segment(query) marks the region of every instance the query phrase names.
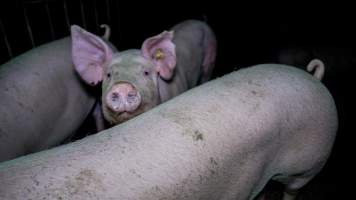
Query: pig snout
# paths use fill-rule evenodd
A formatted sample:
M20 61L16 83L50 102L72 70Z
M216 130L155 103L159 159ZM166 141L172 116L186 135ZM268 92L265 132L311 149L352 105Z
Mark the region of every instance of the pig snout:
M132 84L128 83L119 83L115 85L114 85L107 94L106 97L106 103L108 107L109 108L113 111L118 113L127 112L132 112L136 110L138 108L141 103L141 97L139 93L135 87Z

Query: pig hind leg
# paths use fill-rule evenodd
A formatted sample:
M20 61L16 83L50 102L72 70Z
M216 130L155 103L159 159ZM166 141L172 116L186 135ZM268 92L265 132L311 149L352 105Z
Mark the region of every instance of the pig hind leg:
M297 177L299 178L295 178L287 184L286 183L285 188L283 194L283 200L294 200L296 199L300 189L301 188L312 178L306 177Z
M320 170L311 170L304 173L299 174L290 176L288 178L284 178L281 180L275 179L278 181L282 182L285 186L284 192L283 195L283 200L295 200L298 194L298 191L310 181L315 175Z

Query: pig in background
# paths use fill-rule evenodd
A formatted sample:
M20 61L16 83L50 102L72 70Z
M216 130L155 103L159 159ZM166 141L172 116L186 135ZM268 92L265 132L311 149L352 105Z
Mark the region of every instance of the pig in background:
M88 115L93 109L95 102L95 96L79 78L74 69L71 57L71 38L67 37L40 46L21 55L0 66L0 161L11 159L23 155L49 148L58 144L75 133ZM105 42L110 34L107 26L103 26L107 29L103 39Z
M188 20L174 26L170 31L165 31L158 35L149 38L144 41L140 50L136 49L132 49L120 52L116 52L105 43L98 37L89 33L77 26L72 26L72 54L75 67L78 73L84 81L91 85L97 85L102 81L102 109L105 119L112 124L118 124L146 111L167 100L199 84L206 82L211 76L214 66L216 54L216 40L214 34L207 24L203 22L195 20Z

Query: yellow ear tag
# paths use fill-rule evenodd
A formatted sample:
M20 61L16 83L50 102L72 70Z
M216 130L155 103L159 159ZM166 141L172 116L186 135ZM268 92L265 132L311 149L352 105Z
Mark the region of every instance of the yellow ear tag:
M154 57L156 60L160 60L164 58L164 54L162 50L160 49L158 49L155 53Z

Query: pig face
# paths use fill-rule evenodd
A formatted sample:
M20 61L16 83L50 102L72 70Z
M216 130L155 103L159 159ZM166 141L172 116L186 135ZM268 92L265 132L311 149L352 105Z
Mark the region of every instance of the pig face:
M143 44L141 50L129 50L118 53L114 53L112 49L99 37L89 33L77 26L72 26L72 55L75 68L84 81L91 85L96 85L102 81L102 108L105 119L113 124L117 124L127 120L150 109L160 103L159 82L160 78L168 81L172 78L176 64L175 46L172 42L173 32L169 32L165 31L158 35L147 39Z
M160 99L157 80L159 77L155 70L155 67L152 62L142 57L140 51L130 50L116 55L111 63L106 67L102 85L102 107L105 118L110 122L116 124L127 120L155 106L160 103Z

